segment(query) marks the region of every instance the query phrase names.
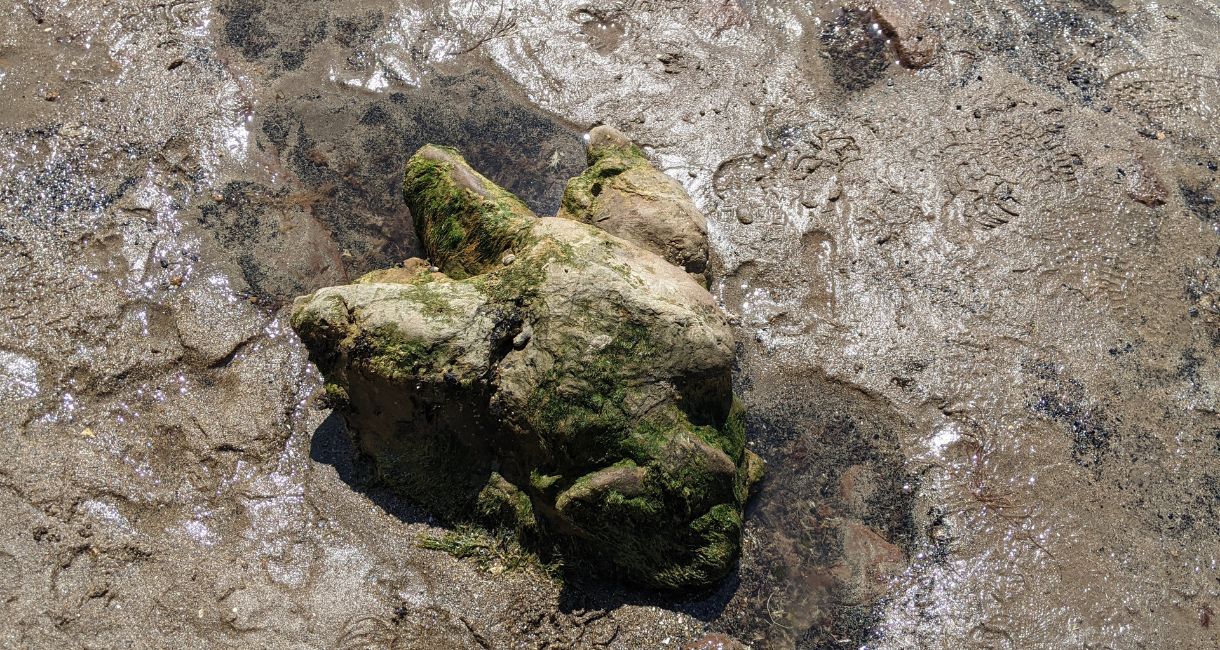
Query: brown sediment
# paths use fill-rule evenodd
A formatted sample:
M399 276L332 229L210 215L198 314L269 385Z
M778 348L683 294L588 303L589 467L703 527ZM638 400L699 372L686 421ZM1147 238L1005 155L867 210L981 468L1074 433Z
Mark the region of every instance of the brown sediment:
M899 62L908 69L917 69L925 67L931 64L937 52L937 47L932 33L916 24L904 23L901 30L888 20L879 9L875 8L870 11L870 16L879 26L882 33L887 38Z
M332 647L418 638L438 646L671 647L721 631L753 647L804 648L847 640L874 648L1122 646L1216 648L1218 591L1209 574L1217 546L1220 289L1215 12L1199 3L1038 2L874 3L882 47L869 38L852 91L834 79L816 20L834 8L791 2L608 3L592 21L518 2L510 31L494 4L359 2L224 0L143 9L123 3L12 3L0 15L0 371L0 481L0 633L16 645ZM619 125L708 214L713 290L735 316L737 390L749 405L748 447L769 459L770 473L746 521L740 570L719 591L685 602L583 584L560 588L543 569L512 568L494 539L474 539L466 561L418 544L451 533L368 482L368 469L329 412L305 406L324 389L277 307L290 297L422 254L398 192L402 162L425 141L451 144L540 214L557 210L565 182L586 166L579 135L595 122ZM886 583L858 579L843 552L847 535L900 548L908 565ZM1134 159L1161 188L1130 188ZM488 36L480 50L449 58ZM895 74L894 59L919 73Z

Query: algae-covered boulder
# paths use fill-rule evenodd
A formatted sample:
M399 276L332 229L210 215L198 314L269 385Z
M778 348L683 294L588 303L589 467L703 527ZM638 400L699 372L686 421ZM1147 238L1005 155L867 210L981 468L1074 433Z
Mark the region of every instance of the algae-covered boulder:
M637 146L632 143L620 132L609 126L598 126L588 133L587 154L589 167L585 172L570 181L565 190L559 216L589 223L660 255L673 264L698 277L707 272L708 248L706 221L679 184L652 165Z
M370 274L351 285L327 288L296 300L291 321L326 379L328 400L345 418L362 451L374 459L379 479L449 520L477 519L565 542L572 551L608 564L632 582L663 589L705 586L728 573L739 550L743 502L762 462L744 448L743 410L731 393L732 334L709 294L685 272L656 255L587 224L565 219L536 217L521 202L474 171L452 150L426 145L408 162L403 192L434 271L420 261Z

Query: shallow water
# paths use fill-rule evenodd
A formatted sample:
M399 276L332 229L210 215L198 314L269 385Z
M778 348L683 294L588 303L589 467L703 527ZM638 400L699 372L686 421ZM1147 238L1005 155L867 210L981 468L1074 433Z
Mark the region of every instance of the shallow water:
M873 12L831 4L732 0L497 3L224 1L75 3L28 1L0 7L0 423L1 639L14 647L197 645L291 647L670 647L719 629L760 647L1096 648L1217 647L1220 536L1220 214L1217 204L1220 11L1210 2L881 2ZM534 570L498 572L417 547L417 536L437 531L427 516L367 485L338 424L310 401L320 382L283 317L286 300L414 255L417 246L396 188L402 162L424 141L458 145L475 166L546 214L555 210L564 182L583 167L580 133L597 122L622 127L710 216L716 295L735 319L739 346L738 390L751 408L751 446L770 462L769 478L751 508L740 572L717 591L677 603L646 594L558 584Z

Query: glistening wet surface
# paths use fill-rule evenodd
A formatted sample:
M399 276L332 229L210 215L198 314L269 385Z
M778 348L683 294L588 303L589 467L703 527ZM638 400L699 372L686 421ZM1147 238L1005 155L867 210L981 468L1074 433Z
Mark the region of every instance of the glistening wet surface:
M716 629L760 648L1216 648L1220 549L1220 223L1217 193L1220 11L1213 2L882 2L867 6L734 0L493 3L208 1L78 3L24 1L0 8L0 424L0 597L2 645L18 647L674 647ZM402 162L425 141L457 146L477 168L545 214L555 211L564 182L584 168L580 134L598 122L619 126L688 191L709 217L716 295L734 318L739 349L738 390L750 408L751 447L769 461L769 477L750 509L741 569L718 590L681 600L581 583L562 585L540 570L485 566L419 547L418 536L441 532L426 515L367 484L336 420L312 400L321 383L284 319L287 300L419 253L397 186Z

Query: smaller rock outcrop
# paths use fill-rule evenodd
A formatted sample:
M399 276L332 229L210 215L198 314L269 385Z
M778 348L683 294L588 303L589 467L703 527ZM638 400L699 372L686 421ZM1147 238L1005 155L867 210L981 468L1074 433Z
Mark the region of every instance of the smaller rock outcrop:
M588 223L660 255L669 262L706 281L708 246L706 220L679 184L651 164L641 150L616 129L605 125L594 128L588 135L587 154L589 167L579 176L571 180L566 187L558 216Z
M427 145L408 161L403 193L431 264L411 259L403 267L372 272L351 285L325 288L295 301L291 321L326 380L327 400L343 415L361 450L373 459L381 481L450 521L477 519L533 536L557 539L594 562L607 564L629 581L656 588L682 589L706 586L728 573L739 551L744 501L763 464L745 448L744 410L731 391L732 333L708 292L686 273L653 253L589 225L562 218L539 219L519 200L470 168L455 151Z

